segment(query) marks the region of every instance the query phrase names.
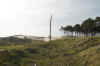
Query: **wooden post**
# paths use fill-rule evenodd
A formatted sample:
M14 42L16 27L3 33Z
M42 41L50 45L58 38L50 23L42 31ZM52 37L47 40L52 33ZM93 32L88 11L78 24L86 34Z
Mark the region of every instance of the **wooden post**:
M49 39L51 42L52 38L52 15L50 18L50 34Z

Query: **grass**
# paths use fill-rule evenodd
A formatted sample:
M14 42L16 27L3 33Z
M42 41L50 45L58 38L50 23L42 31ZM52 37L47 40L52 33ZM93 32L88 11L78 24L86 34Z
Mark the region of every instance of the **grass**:
M32 43L18 44L9 42L9 44L5 45L1 45L0 48L1 52L0 50L0 66L7 66L5 65L10 66L29 66L35 63L39 65L37 66L54 66L58 64L63 64L63 66L66 66L66 64L72 66L100 66L100 41L100 37L95 37L95 40L90 40L90 38L84 39L84 40L80 38L75 39L75 40L67 38L60 39L51 41L51 42L36 41L32 41ZM8 51L5 51L6 50Z

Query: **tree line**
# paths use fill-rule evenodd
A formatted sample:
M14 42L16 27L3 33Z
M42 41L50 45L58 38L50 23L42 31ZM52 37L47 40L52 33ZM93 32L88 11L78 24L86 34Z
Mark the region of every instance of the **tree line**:
M72 25L61 26L60 30L63 31L66 36L78 37L82 36L83 37L94 37L95 35L100 33L100 17L96 17L95 19L91 18L89 18L85 20L80 24L76 24L72 26Z

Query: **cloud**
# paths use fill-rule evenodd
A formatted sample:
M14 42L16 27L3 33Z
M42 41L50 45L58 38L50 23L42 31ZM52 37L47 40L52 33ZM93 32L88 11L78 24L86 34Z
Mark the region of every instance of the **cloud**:
M28 34L44 36L48 36L49 32L49 22L51 14L52 12L53 17L53 21L52 25L53 33L54 36L61 35L61 32L59 30L60 26L63 25L73 25L77 23L82 23L82 21L90 17L93 18L97 17L95 16L100 16L100 8L99 6L100 0L1 0L0 3L0 32L3 36L4 33L4 35L9 34L7 35L18 34Z
M90 18L88 17L95 18L96 16L100 16L100 12L99 14L100 10L100 7L99 6L100 0L74 0L76 1L70 0L58 0L57 6L55 14L56 15L55 20L57 26L55 27L55 31L59 34L60 33L58 27L58 26L65 25L73 25L77 23L82 23L85 19Z

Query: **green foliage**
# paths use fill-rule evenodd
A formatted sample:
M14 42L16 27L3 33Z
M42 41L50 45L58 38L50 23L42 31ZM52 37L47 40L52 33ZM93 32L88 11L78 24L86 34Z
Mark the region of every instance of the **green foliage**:
M73 26L69 25L62 27L64 26L61 26L61 30L65 32L64 33L68 35L69 33L67 32L71 32L72 34L71 35L73 36L73 32L75 32L75 36L77 37L81 35L83 35L87 37L90 36L95 36L97 34L95 33L100 33L100 28L99 30L100 26L100 17L96 17L95 19L89 18L85 20L80 24L76 24Z
M65 38L57 40L56 40L49 42L45 42L34 44L35 43L29 44L13 45L13 44L5 46L1 45L0 48L0 66L31 66L35 64L37 64L39 66L56 66L57 64L65 66L67 65L74 66L98 66L100 65L99 60L100 62L100 39L99 37L95 37L95 40L90 40L90 38L88 38L84 40L80 38L73 40L69 38Z

